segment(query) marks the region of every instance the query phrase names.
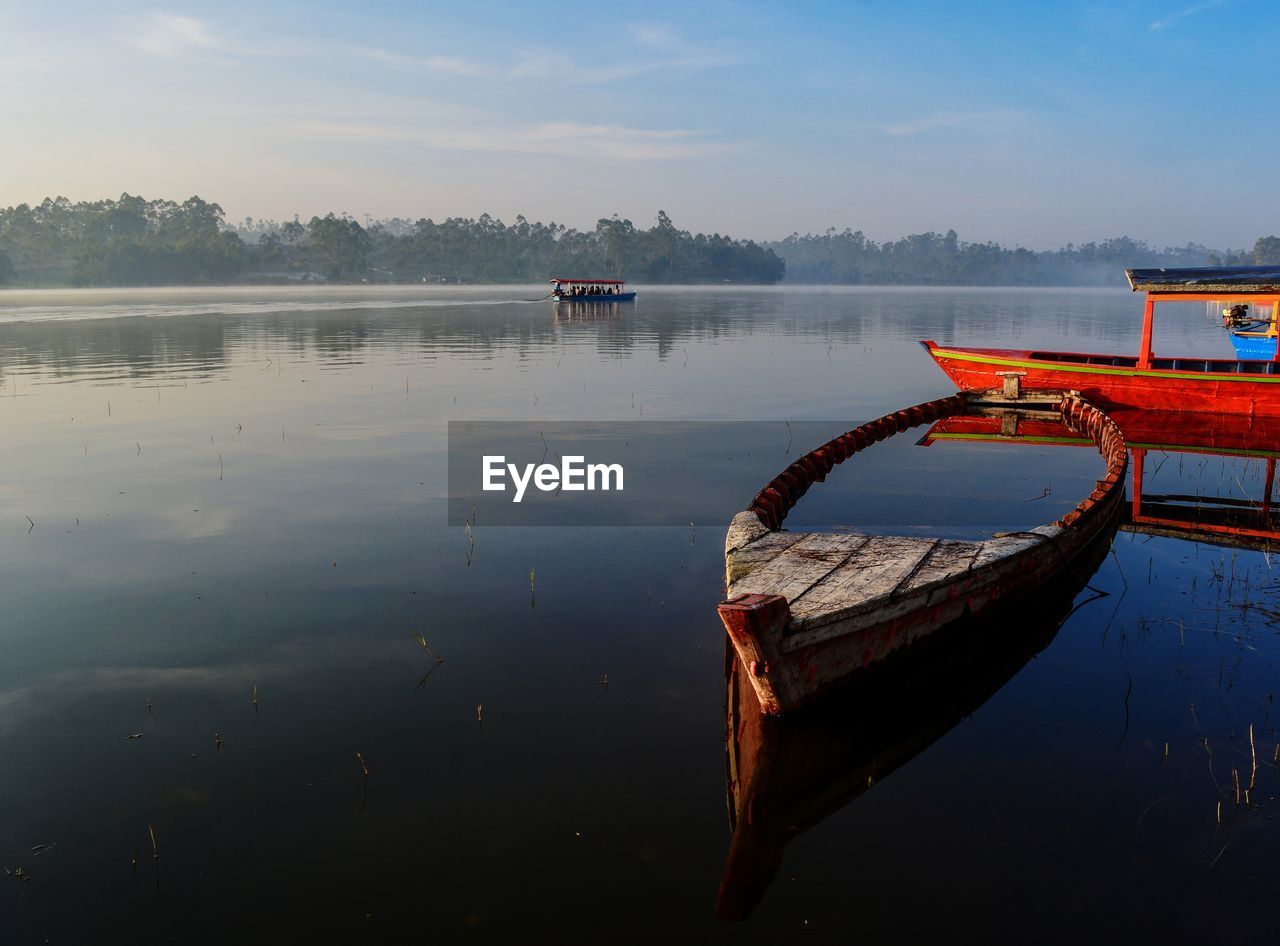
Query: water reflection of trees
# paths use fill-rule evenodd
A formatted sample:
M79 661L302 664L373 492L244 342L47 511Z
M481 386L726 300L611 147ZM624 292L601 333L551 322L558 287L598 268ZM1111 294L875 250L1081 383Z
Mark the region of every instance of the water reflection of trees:
M262 352L280 351L333 364L357 363L376 351L396 351L436 357L459 353L482 359L514 351L520 355L563 344L568 336L578 344L593 337L601 355L623 359L637 351L654 351L663 359L692 343L761 334L779 334L837 345L861 345L872 339L930 337L997 337L1025 329L1097 340L1097 348L1109 347L1131 327L1118 313L1129 299L1108 294L1070 293L1061 298L1002 292L843 292L704 290L685 293L655 293L604 317L566 320L551 304L439 305L244 314L228 313L11 322L0 325L0 369L42 370L57 378L93 373L102 378L211 377L226 371L230 362Z
M128 378L141 379L178 376L188 379L211 378L225 370L228 358L226 325L215 318L180 318L160 320L136 318L69 320L6 323L0 329L0 365L9 370L41 371L55 380L81 380L87 375L103 380Z

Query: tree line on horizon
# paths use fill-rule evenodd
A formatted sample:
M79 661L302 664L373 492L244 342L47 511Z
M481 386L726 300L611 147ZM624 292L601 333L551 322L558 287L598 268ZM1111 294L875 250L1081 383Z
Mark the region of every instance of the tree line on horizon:
M246 221L228 225L222 207L194 196L181 203L124 195L120 199L73 203L64 197L0 209L0 284L43 286L175 285L324 281L384 283L545 281L553 276L623 278L636 282L772 284L782 279L786 267L774 252L753 241L679 230L663 210L648 230L618 217L601 219L593 230L580 231L555 223L531 223L520 215L512 226L492 217L371 221L364 225L346 215L329 214L304 222Z
M1280 237L1259 237L1252 250L1216 250L1193 243L1180 247L1155 248L1140 240L1122 237L1043 251L1005 247L994 242L970 243L960 241L955 230L917 234L879 244L866 238L862 231L830 230L820 235L792 235L784 240L765 244L785 260L787 282L818 284L993 286L1126 286L1125 268L1176 267L1280 264Z
M478 218L366 220L365 225L344 214L284 222L246 219L239 224L227 223L222 207L194 196L180 203L124 194L117 200L72 202L62 197L0 209L0 285L51 286L201 285L315 281L389 283L450 282L539 282L554 276L619 278L650 284L711 283L757 284L790 283L885 285L1123 285L1125 267L1280 264L1280 237L1261 237L1251 250L1219 251L1195 244L1159 249L1126 237L1044 251L960 241L955 231L922 233L879 244L848 228L764 243L679 230L663 210L646 230L618 217L600 219L593 230L578 230L554 223L530 222L520 215L511 226L484 213Z

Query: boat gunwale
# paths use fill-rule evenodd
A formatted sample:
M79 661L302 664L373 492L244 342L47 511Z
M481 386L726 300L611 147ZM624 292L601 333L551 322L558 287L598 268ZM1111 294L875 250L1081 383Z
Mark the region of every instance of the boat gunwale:
M1071 373L1119 377L1198 381L1207 380L1271 384L1280 383L1280 368L1274 374L1261 371L1220 370L1195 372L1186 369L1126 367L1083 364L1071 361L1060 361L1033 357L1037 354L1078 355L1082 357L1131 357L1099 353L1049 352L1034 350L952 347L944 347L931 340L921 340L935 361L957 361L1002 367L1053 370ZM1221 365L1268 365L1280 363L1248 359L1202 359L1160 358L1161 361L1192 360Z

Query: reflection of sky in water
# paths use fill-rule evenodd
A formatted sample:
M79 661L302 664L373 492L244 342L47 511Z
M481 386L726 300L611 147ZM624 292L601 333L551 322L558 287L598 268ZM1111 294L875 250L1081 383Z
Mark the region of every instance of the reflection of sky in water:
M745 928L718 926L709 914L728 837L723 810L721 535L717 529L478 529L471 563L463 530L444 527L446 420L707 419L858 422L950 391L915 339L1125 351L1135 348L1141 303L1127 292L646 290L619 320L556 322L538 287L496 289L8 294L0 297L0 524L5 617L0 622L0 862L32 873L30 886L0 879L0 931L5 941L137 941L190 929L403 938L410 933L510 941L534 929L566 939L637 938L680 926L698 939L775 941L807 920L825 930L930 933L975 910L1033 929L1070 917L1086 896L1115 929L1181 929L1190 906L1136 920L1142 897L1217 898L1216 920L1251 930L1248 899L1271 884L1254 867L1271 841L1264 817L1218 828L1202 737L1214 748L1217 780L1230 780L1249 721L1275 746L1265 709L1275 644L1261 613L1226 609L1247 573L1259 604L1274 581L1264 556L1123 535L1093 583L1114 594L1081 610L1047 650L975 715L881 786L792 843L779 880ZM1037 525L1072 505L1099 470L1093 451L946 445L916 448L917 432L874 447L809 495L793 513L794 526L874 522L880 531ZM1230 352L1212 316L1194 305L1159 334L1184 351ZM162 852L161 895L154 888L147 823L155 824ZM909 907L922 889L936 899L935 921ZM418 689L431 664L414 633L447 658ZM1239 573L1235 586L1212 582L1210 564ZM33 858L30 846L58 840L58 850ZM367 799L355 751L370 764Z

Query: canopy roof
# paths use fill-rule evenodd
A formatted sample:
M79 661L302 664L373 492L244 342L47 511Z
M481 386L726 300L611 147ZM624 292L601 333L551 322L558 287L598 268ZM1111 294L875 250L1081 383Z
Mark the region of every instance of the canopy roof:
M1280 265L1165 269L1130 269L1125 271L1132 290L1156 293L1204 293L1218 291L1233 293L1262 293L1275 294L1280 291Z
M548 281L552 284L565 283L600 284L609 285L623 285L625 281L614 279L592 278L578 278L556 277Z

